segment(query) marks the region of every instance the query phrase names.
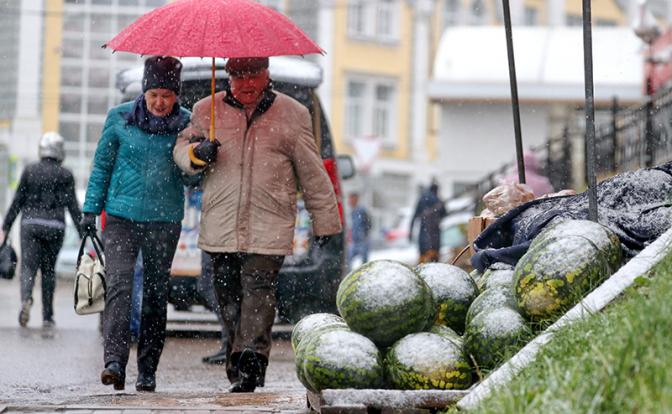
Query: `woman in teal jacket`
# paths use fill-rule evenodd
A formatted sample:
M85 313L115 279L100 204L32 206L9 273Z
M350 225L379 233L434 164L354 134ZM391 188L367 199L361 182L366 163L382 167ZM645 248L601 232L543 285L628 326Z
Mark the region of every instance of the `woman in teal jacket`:
M178 132L185 128L191 115L177 103L180 86L181 63L173 57L150 57L145 62L143 81L143 93L132 102L122 104L109 111L96 151L83 209L82 230L89 234L96 232L96 217L105 209L107 216L104 237L107 281L106 304L103 316L104 356L105 368L101 374L101 382L122 391L125 385L125 369L129 358L131 301L134 267L138 252L142 250L144 272L143 281L142 317L137 352L138 374L136 385L137 391L154 391L156 386L155 374L164 345L170 268L180 234L184 205L184 193L180 170L174 162L172 154Z

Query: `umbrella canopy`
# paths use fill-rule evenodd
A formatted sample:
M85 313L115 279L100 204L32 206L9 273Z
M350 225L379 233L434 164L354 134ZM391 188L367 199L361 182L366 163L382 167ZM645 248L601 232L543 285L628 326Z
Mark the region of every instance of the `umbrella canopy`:
M322 49L291 21L284 15L272 9L250 0L178 0L153 10L139 18L103 46L118 51L122 51L148 55L167 55L179 57L265 57L287 55L300 55L312 53L323 53Z

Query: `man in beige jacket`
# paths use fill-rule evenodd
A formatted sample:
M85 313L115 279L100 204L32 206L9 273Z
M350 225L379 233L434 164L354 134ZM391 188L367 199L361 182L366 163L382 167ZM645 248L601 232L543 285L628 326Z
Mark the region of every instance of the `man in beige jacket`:
M342 232L334 190L319 154L313 134L311 118L306 107L289 97L271 90L267 58L230 58L225 67L230 77L230 88L215 95L215 142L208 141L210 125L211 96L195 103L190 125L180 133L174 152L175 162L188 174L204 172L203 192L199 247L211 255L215 274L214 285L224 320L230 333L227 374L232 383L231 392L252 392L258 386L263 386L271 344L271 329L275 315L275 295L276 279L285 256L291 254L295 220L297 190L301 193L313 221L313 232L321 244L327 236Z

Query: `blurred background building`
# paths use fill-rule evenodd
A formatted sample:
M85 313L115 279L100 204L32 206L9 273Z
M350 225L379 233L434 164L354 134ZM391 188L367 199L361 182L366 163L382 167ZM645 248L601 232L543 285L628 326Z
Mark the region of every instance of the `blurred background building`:
M338 152L353 154L360 170L359 178L345 183L345 191L361 191L363 203L369 207L378 228L389 228L397 218L399 210L415 203L419 188L435 176L442 186L442 195L447 198L514 156L512 119L510 114L502 9L500 0L264 0L265 4L287 14L327 51L327 55L305 57L322 65L325 80L319 91L331 125ZM0 213L4 212L17 177L24 164L37 158L37 143L42 131L57 130L66 138L66 165L74 171L79 191L86 187L90 164L107 110L121 99L115 87L115 75L122 69L140 65L143 60L134 54L114 53L99 47L144 12L167 2L163 0L0 0L0 85L4 93L0 100ZM510 0L514 31L521 85L523 139L526 146L538 144L570 122L580 122L582 106L574 83L571 99L561 93L564 86L539 76L539 70L582 74L581 60L561 61L549 48L555 44L536 44L535 53L545 55L527 58L524 50L536 39L551 39L561 32L580 37L581 0ZM592 11L595 28L596 71L600 70L601 33L609 28L623 37L604 38L624 48L610 47L609 53L627 53L620 79L598 87L605 98L597 103L604 108L611 96L619 96L624 106L641 98L643 57L630 27L638 12L638 0L592 0ZM648 7L661 24L671 21L672 1L649 0ZM525 83L532 80L550 94L528 94Z

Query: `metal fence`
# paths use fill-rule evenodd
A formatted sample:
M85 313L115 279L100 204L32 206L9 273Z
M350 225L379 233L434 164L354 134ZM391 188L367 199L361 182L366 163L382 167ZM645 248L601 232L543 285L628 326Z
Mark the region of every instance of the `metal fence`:
M633 108L619 108L617 100L613 101L610 121L596 126L596 175L603 178L623 172L660 164L672 160L672 88L658 94L640 106ZM545 173L555 189L573 188L578 189L586 188L585 176L577 179L574 173L576 168L584 169L581 164L585 158L585 129L566 127L560 136L551 137L542 145L531 149L543 163ZM480 205L481 196L499 184L498 179L515 167L515 159L491 172L461 192L454 194L454 198L472 195ZM583 160L574 160L575 150L574 145L583 145Z

